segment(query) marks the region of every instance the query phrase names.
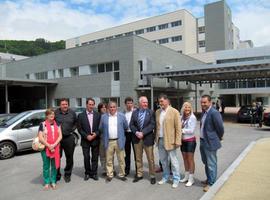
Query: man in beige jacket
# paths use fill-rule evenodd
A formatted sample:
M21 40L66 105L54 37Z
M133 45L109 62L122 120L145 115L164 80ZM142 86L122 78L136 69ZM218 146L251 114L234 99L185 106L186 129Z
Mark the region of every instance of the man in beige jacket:
M169 165L169 161L171 162L172 166L173 179L173 183L172 187L177 189L180 178L180 172L179 159L177 155L177 151L181 144L181 132L180 113L175 109L169 105L169 100L167 96L162 93L159 97L159 102L160 108L156 112L156 142L158 146L159 153L159 157L163 168L162 180L158 182L159 186L167 182L169 178L170 174Z

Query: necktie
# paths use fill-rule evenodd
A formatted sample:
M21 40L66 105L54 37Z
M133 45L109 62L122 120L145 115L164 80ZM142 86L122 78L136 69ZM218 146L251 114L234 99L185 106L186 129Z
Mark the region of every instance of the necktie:
M139 113L139 117L138 121L140 129L141 130L142 130L144 121L144 111L140 111Z

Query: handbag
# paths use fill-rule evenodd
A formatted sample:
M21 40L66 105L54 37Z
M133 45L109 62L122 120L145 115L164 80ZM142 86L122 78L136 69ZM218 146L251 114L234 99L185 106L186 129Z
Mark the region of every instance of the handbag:
M45 145L43 144L39 141L39 137L38 136L34 138L32 144L32 149L36 151L43 151L45 149Z

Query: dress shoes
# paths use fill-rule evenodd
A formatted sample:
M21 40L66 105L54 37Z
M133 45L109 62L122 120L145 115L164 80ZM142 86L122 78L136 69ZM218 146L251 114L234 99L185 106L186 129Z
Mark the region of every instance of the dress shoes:
M56 179L56 181L60 181L61 179L61 174L57 174Z
M85 181L89 180L90 176L87 174L86 173L84 177L84 181Z
M94 175L90 177L94 180L97 181L99 180L99 177L96 175Z
M69 176L64 176L64 179L66 183L69 183L71 181L71 177Z
M128 176L129 175L129 171L126 171L125 174L125 176Z
M205 187L204 185L203 191L206 192L210 189L210 185L206 185Z
M105 173L104 171L102 174L103 177L106 177L107 175L106 171Z
M143 177L140 177L136 176L133 181L133 183L137 182L143 179Z
M156 178L152 178L151 177L150 182L152 185L156 184Z
M122 181L127 181L127 178L125 177L117 177Z
M107 177L106 180L107 183L112 181L112 177Z

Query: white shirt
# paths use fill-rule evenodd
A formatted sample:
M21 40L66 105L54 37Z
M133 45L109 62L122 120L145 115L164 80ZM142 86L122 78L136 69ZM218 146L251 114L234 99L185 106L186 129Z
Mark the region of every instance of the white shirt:
M129 126L132 114L133 110L129 111L128 110L125 114L125 117L128 123L128 128L127 132L131 132L131 130Z
M162 109L161 108L160 119L159 117L160 130L159 137L163 137L164 133L163 132L163 124L165 117L167 109L166 110Z
M109 132L109 139L116 139L118 138L117 129L117 113L116 113L113 115L109 114L109 124L108 122L109 128L108 126Z

